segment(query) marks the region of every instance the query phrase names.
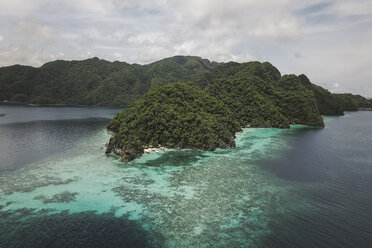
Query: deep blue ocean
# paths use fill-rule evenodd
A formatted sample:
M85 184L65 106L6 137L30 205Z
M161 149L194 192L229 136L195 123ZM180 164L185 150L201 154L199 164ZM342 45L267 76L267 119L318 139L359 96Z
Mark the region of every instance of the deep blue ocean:
M321 129L296 125L288 129L246 129L237 135L235 149L219 149L213 152L206 152L195 150L169 150L159 153L146 154L140 158L129 163L122 163L116 156L106 156L101 148L111 138L105 129L111 119L120 109L105 108L57 107L33 107L17 105L0 105L0 248L28 247L274 247L366 248L372 245L372 111L349 112L339 117L325 117L325 128Z

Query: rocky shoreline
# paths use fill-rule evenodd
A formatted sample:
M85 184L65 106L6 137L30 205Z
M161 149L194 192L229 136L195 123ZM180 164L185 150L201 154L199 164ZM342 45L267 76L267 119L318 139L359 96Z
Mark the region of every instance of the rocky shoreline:
M200 149L202 148L190 147L166 147L161 145L155 146L143 146L138 149L131 149L129 150L124 148L116 147L113 146L112 143L109 143L104 146L101 149L105 151L105 154L115 153L114 154L121 157L121 161L124 162L128 162L135 159L140 157L144 154L158 153L163 152L170 149L174 150L195 149ZM235 147L235 138L232 143L228 146L223 146L219 148L231 148ZM212 150L216 150L214 149L209 149ZM203 149L201 150L205 150L207 149Z

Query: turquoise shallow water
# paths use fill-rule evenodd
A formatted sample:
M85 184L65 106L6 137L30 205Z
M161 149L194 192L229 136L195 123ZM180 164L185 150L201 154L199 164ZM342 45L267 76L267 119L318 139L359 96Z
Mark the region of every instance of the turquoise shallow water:
M125 164L112 156L106 156L101 148L111 136L105 130L107 120L97 124L88 133L84 133L73 146L35 161L20 169L0 175L0 247L81 247L124 247L279 247L336 247L367 247L371 226L362 221L361 226L348 218L349 214L354 213L354 218L358 218L361 213L366 222L371 219L370 202L366 197L371 195L371 172L370 155L359 156L358 168L350 168L346 162L340 166L333 165L332 148L328 153L329 163L322 164L318 161L327 157L313 157L318 150L308 149L309 157L303 156L304 149L297 150L298 147L314 145L319 141L311 139L322 136L332 137L332 131L338 128L335 123L356 116L352 114L345 117L327 119L325 130L294 126L290 130L272 129L247 129L236 135L237 148L207 152L191 150L181 151L171 150L157 154L146 154L139 159ZM352 185L352 179L364 175L360 180L366 184ZM357 237L352 233L361 229L365 231ZM305 166L316 167L319 173L309 168L303 173ZM340 236L346 233L351 237L344 241ZM354 206L349 202L358 202ZM355 173L350 175L350 169Z
M1 198L3 212L15 212L28 209L27 218L60 213L66 211L70 214L92 211L97 214L111 213L116 217L124 216L130 220L138 220L145 228L161 233L169 247L182 243L186 246L202 244L210 239L220 239L223 246L233 243L246 242L245 235L252 234L252 243L255 238L268 232L266 228L268 215L275 211L281 211L279 204L280 198L278 194L284 194L288 186L277 180L268 180L269 174L262 174L254 164L248 164L269 150L271 146L276 146L273 142L284 130L265 129L252 129L238 135L238 149L220 150L216 152L186 151L168 151L163 154L148 154L137 160L124 165L112 157L106 157L100 148L109 139L109 135L104 129L83 140L72 150L36 162L14 173L5 175L0 178ZM234 239L224 237L233 234Z

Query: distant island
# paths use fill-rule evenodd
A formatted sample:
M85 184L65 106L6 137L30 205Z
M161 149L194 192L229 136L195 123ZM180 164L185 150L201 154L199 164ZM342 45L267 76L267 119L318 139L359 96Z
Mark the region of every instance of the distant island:
M147 65L131 64L124 62L111 62L96 58L97 57L81 61L64 61L60 60L49 62L38 68L27 66L16 65L0 68L0 101L17 102L37 104L59 104L82 105L111 106L127 106L144 94L152 87L163 85L178 81L193 81L205 73L213 69L218 63L197 57L185 56L178 56L165 59Z
M18 65L0 68L0 101L40 104L62 104L108 106L129 106L113 118L107 128L114 133L108 144L106 153L112 152L120 156L123 161L130 161L142 155L147 147L184 148L211 150L235 146L235 133L246 127L289 128L291 124L302 124L315 127L324 127L322 115L342 115L344 111L352 111L372 108L372 100L359 95L345 94L333 94L321 87L314 84L304 75L282 75L277 68L267 62L227 63L218 63L193 56L175 56L146 65L130 64L123 62L110 62L96 58L80 61L56 61L47 63L39 68Z

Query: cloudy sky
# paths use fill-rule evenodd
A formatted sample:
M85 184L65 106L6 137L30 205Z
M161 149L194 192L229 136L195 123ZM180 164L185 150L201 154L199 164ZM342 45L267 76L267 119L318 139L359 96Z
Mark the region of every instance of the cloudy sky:
M195 55L221 62L232 61L241 62L255 60L272 62L282 73L306 74L313 82L336 92L350 92L372 97L372 0L327 0L323 1L289 0L128 0L0 0L0 66L19 64L39 66L48 61L59 59L83 59L96 56L111 61L117 60L144 64L175 55Z

